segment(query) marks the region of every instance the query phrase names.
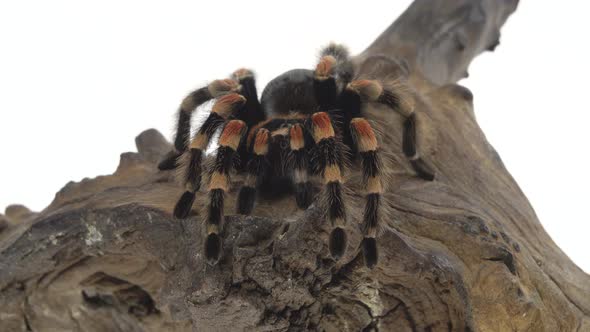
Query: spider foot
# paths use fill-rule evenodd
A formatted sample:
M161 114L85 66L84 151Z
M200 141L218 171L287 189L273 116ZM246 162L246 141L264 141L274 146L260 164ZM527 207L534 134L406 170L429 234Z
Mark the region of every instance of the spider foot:
M418 157L418 159L411 160L410 162L418 176L423 179L427 181L433 181L435 178L435 172L433 168L422 159Z
M249 215L252 211L255 203L256 195L256 189L253 187L244 186L241 189L238 196L238 214Z
M362 240L362 249L365 262L365 264L368 268L372 268L376 265L378 258L376 239L374 238L367 237Z
M167 170L171 170L176 168L178 159L181 155L182 154L175 150L171 150L173 151L168 152L158 165L158 169L163 171Z
M220 236L216 233L212 233L207 236L205 243L205 250L204 250L207 261L210 265L216 265L221 257L222 247L222 241Z
M296 200L297 206L301 209L307 209L311 204L313 196L312 191L312 184L309 182L302 182L296 184Z
M173 214L176 219L182 219L187 218L191 210L196 197L196 193L189 191L185 191L175 206Z
M335 260L339 260L343 255L346 249L347 245L347 236L343 228L338 227L333 229L330 235L329 244L329 249L332 256Z

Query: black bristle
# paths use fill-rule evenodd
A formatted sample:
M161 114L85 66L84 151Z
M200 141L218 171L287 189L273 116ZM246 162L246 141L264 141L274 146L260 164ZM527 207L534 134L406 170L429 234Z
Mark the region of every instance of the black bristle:
M190 159L187 170L187 177L186 179L187 183L190 183L194 191L198 191L200 188L202 175L201 166L202 155L202 151L198 149L190 149Z
M212 137L215 132L225 121L223 117L216 113L212 112L205 121L199 130L200 133L204 133L210 138Z
M235 150L228 146L220 146L217 150L217 154L214 166L213 165L212 171L216 171L218 172L227 174L232 169L234 161Z
M205 252L205 256L209 264L213 265L217 264L220 258L222 250L222 241L220 235L213 233L208 235L205 241L205 246L204 250Z
M164 158L160 161L158 165L158 169L163 171L175 169L177 166L178 159L181 155L182 154L177 151L173 150L166 154Z
M405 121L403 127L403 141L402 145L404 154L408 157L413 157L416 155L417 151L416 128L416 124L415 113L412 113Z
M311 182L301 182L303 183L298 183L295 185L296 197L297 206L302 209L306 209L311 204L313 196L312 187L312 186Z
M244 121L249 128L260 122L266 119L266 115L263 110L258 99L255 81L254 77L249 76L241 79L240 84L242 87L241 94L246 98L246 102L241 108L238 112L238 119Z
M329 220L333 222L338 219L345 220L345 211L342 199L342 190L340 182L330 182L326 184L326 192L328 203L328 216Z
M372 269L377 263L378 261L378 255L376 239L374 238L364 238L362 241L362 247L365 264L367 267Z
M237 213L247 215L251 213L255 204L257 193L256 187L260 186L263 179L269 168L269 163L266 155L258 155L253 153L251 145L249 155L249 160L246 166L246 171L248 172L248 176L256 179L253 184L254 187L247 185L241 188L238 197ZM252 146L254 143L254 139L251 144Z
M332 77L324 80L314 80L314 87L315 95L321 111L327 111L333 109L335 106L338 95L336 83L335 79Z
M378 98L377 102L384 104L388 106L394 110L398 110L400 106L400 99L398 95L391 91L387 90L383 90L382 94Z
M190 132L191 118L191 112L189 111L180 110L178 116L177 133L175 139L174 145L177 151L184 151L188 148L188 144Z
M366 201L367 199L363 219L363 232L365 235L370 234L375 232L378 223L379 217L379 212L380 194L377 193L367 194Z
M429 181L433 181L435 178L435 172L433 168L425 162L422 158L417 158L419 159L411 160L411 164L413 168L419 177L425 180Z
M252 212L254 205L256 197L256 189L252 187L245 186L240 189L238 200L238 213L241 214L248 215Z
M187 150L189 141L191 120L192 113L195 109L185 109L181 108L178 112L177 131L174 144L177 151L183 152ZM194 91L186 98L192 98L192 103L195 108L212 98L209 92L207 87L204 87Z
M305 149L299 149L301 150L292 151L293 157L293 165L292 165L294 169L305 170L307 169L307 162L308 164L307 155Z
M197 107L204 103L213 98L213 97L210 93L208 87L203 87L192 92L191 95L192 98L194 103Z
M350 114L350 118L361 117L361 109L362 101L360 96L352 91L348 90L344 90L341 95L341 101L343 113Z
M313 153L312 158L315 159L312 163L317 169L318 172L323 172L324 169L330 165L337 165L342 167L343 160L343 155L339 144L337 144L335 136L323 139L317 143L314 149Z
M288 161L289 157L288 158L289 153L287 149L289 145L289 137L282 135L277 135L273 137L271 143L270 141L268 153L266 156L270 162L268 166L272 167L273 173L279 176L286 176L286 162Z
M210 202L209 206L208 211L207 223L213 225L221 225L223 219L224 197L224 191L221 189L212 189L209 194L210 196Z
M269 164L266 156L262 155L253 155L248 163L247 168L248 173L253 176L257 176L257 185L262 176L266 173L269 168Z
M341 112L342 122L344 126L342 133L342 140L345 145L351 148L351 155L356 156L358 151L356 145L353 140L352 131L350 127L350 123L352 119L357 117L361 117L361 107L362 103L361 98L358 94L351 91L346 88L342 93L340 97L340 103L342 110Z
M380 173L381 164L379 156L376 150L371 151L361 152L362 173L365 180L369 177L377 177Z
M178 201L174 209L174 214L173 212L174 217L178 219L182 219L186 218L189 214L192 208L196 196L195 192L185 191Z
M332 257L336 260L340 259L343 255L346 249L347 245L347 237L346 233L343 228L338 227L333 229L330 235L329 243L329 247L330 251Z

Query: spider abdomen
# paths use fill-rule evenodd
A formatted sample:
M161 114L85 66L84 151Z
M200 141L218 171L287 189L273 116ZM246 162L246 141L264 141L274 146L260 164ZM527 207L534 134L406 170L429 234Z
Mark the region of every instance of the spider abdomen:
M270 115L286 115L292 112L298 112L306 114L311 114L318 110L318 104L314 92L314 71L305 69L295 69L286 72L280 75L269 82L262 93L261 102L263 109Z

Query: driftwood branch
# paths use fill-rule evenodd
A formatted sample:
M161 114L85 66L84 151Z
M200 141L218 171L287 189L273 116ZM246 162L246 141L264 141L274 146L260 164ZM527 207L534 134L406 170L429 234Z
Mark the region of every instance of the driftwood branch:
M515 9L517 1L501 0L418 0L355 61L361 73L379 78L404 77L416 97L416 110L421 115L422 151L438 172L435 182L417 180L401 152L401 117L374 106L367 111L379 130L383 151L394 171L389 175L379 245L381 260L372 271L365 268L358 250L360 235L354 224L349 227L350 246L346 256L336 263L327 255L327 232L318 205L299 212L292 197L261 200L252 217L228 216L223 258L217 266L207 266L201 253L203 243L201 213L181 222L172 219L171 210L181 191L170 173L157 171L156 162L171 146L158 132L150 129L137 137L138 153L122 153L120 165L114 174L67 184L44 211L34 213L21 206L10 207L0 219L0 330L177 331L255 330L259 331L308 330L339 331L590 331L590 277L573 264L544 231L530 205L484 136L474 118L471 92L454 83L463 76L472 58L497 44L500 27ZM350 182L350 221L360 220L362 209L358 172L352 172ZM234 211L235 193L229 195L227 211ZM196 205L203 204L204 192Z
M419 71L434 84L440 85L457 82L461 78L468 76L467 71L469 64L477 55L486 50L492 51L500 44L500 29L507 19L516 9L519 0L461 0L447 1L417 0L387 29L360 55L363 57L380 54L393 55L408 62L414 72Z

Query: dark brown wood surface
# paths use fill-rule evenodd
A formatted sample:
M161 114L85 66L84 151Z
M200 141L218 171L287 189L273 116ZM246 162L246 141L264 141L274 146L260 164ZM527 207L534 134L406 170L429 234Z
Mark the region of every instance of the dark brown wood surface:
M434 183L417 179L401 151L401 117L381 107L369 106L367 112L378 130L387 166L387 187L381 232L378 238L381 260L374 270L365 269L358 247L360 236L355 222L360 220L363 206L358 169L349 173L350 244L346 255L338 263L330 259L326 245L328 230L321 217L321 207L314 205L306 211L298 211L292 197L260 201L252 217L229 215L224 236L225 253L219 265L208 267L202 255L202 213L180 222L171 218L171 210L181 191L170 172L157 172L156 163L171 147L161 134L151 129L137 136L138 153L123 153L116 173L65 185L48 208L36 214L21 206L11 206L0 219L0 331L243 331L327 330L335 331L590 331L590 277L575 265L549 238L522 192L475 121L471 91L456 84L475 56L498 45L501 27L518 4L513 0L418 0L355 60L361 76L405 81L420 117L420 148L438 172ZM226 209L233 212L239 176ZM203 192L195 205L202 206L206 196Z

